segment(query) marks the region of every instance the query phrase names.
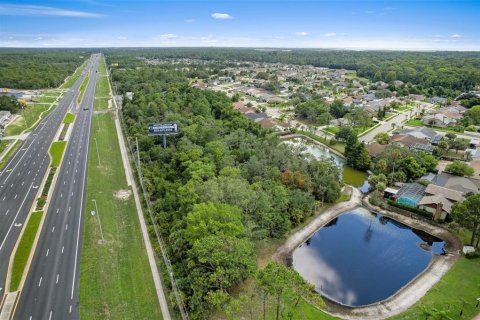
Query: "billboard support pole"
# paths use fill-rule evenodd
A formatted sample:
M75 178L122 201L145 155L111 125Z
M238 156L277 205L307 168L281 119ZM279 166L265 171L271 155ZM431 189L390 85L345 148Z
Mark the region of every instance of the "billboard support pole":
M165 150L167 146L167 144L166 135L163 135L163 146Z

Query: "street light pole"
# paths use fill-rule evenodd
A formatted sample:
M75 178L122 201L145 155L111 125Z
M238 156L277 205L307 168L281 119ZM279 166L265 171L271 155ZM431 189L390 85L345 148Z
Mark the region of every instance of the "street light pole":
M92 199L93 203L94 202L96 210L97 216L98 221L101 234L102 242L104 242L104 239L103 232L100 220L100 217L98 209L97 203L95 199Z

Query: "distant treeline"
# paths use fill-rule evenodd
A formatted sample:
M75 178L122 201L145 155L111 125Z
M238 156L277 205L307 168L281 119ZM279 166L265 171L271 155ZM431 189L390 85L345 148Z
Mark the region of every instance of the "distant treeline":
M75 70L90 54L78 49L74 50L60 49L0 49L0 88L31 89L52 88L60 86L66 77L72 74Z
M188 58L221 61L230 60L268 62L275 62L304 65L309 64L319 67L340 68L356 70L358 76L364 77L374 81L383 81L388 83L397 80L416 85L418 91L430 96L454 97L463 92L473 90L480 82L480 52L416 52L394 51L362 51L298 49L286 50L264 50L229 48L157 48L138 49L114 50L120 66L125 61L133 62L126 56L132 56L152 58ZM105 51L112 53L109 49Z

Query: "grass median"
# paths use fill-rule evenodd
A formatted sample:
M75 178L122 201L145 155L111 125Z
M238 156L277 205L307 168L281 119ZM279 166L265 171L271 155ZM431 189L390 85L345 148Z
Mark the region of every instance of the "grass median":
M64 119L62 123L69 124L73 123L75 119L75 115L69 112L69 113L66 114Z
M82 84L81 85L79 90L79 94L77 98L77 102L80 103L82 102L83 98L84 95L88 84L90 79L90 73L87 73L87 74L83 80Z
M10 291L12 292L17 290L19 285L26 265L40 224L43 213L43 211L37 211L32 213L29 219L19 244L15 253L12 269L11 279L10 284Z
M15 141L13 146L11 148L0 161L0 172L5 167L10 159L18 149L22 143L22 141L18 140L16 141Z
M127 186L123 164L112 113L95 114L93 118L88 166L86 210L85 208L79 291L80 299L80 316L84 319L162 319L161 313L143 240L131 188ZM105 241L101 242L100 223ZM93 200L95 200L99 211L92 216L91 211L98 211ZM98 145L98 155L95 140Z
M51 165L51 166L55 168L59 166L61 162L62 156L64 152L66 145L67 141L57 141L52 143L49 152L52 160Z

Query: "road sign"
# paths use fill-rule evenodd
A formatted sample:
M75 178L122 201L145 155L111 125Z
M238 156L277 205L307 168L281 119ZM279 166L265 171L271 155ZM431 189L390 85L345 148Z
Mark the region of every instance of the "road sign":
M177 123L159 123L157 124L149 124L148 127L149 135L164 135L177 134L179 131L179 124Z

